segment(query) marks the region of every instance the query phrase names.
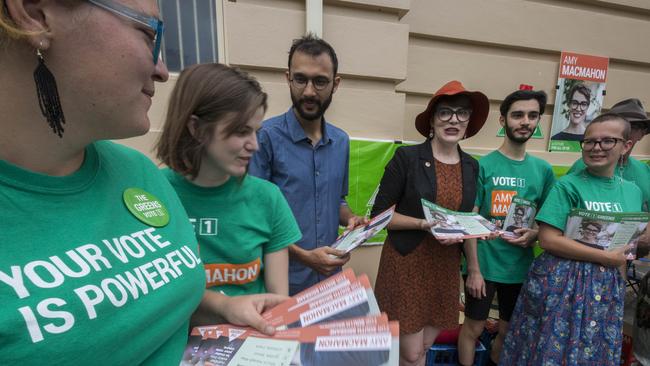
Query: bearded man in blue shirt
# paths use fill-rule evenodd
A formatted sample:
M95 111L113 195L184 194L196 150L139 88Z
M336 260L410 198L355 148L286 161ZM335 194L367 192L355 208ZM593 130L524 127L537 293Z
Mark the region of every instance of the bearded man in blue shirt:
M250 174L270 181L278 185L287 200L300 227L303 238L290 247L289 284L290 295L294 295L339 271L350 258L349 254L329 247L337 238L339 224L350 228L368 221L364 218L354 215L345 200L348 190L349 137L344 131L325 121L324 115L340 82L340 78L337 74L338 62L335 51L327 42L312 35L308 35L294 41L289 53L288 69L286 76L293 105L287 112L266 120L258 132L259 149L251 161L249 168Z

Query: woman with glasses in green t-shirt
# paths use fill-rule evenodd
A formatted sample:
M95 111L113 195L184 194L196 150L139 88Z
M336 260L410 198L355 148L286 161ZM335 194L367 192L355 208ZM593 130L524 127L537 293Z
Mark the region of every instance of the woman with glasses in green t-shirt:
M564 235L568 215L572 209L577 208L601 212L641 212L642 191L634 184L613 174L619 162L631 147L629 122L615 114L603 114L589 124L581 141L582 155L586 168L560 178L550 192L536 219L539 224L539 242L545 252L533 262L519 296L505 341L500 365L619 365L621 351L625 282L619 269L626 264L625 246L611 251L604 250L594 244L600 227L592 223L583 226L581 240L573 240Z

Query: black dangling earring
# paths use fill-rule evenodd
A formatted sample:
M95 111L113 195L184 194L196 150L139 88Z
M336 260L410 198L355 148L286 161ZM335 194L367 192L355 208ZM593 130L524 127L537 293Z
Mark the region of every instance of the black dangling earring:
M45 64L44 58L41 52L42 41L38 50L37 48L38 65L33 74L37 92L40 108L43 115L46 119L53 132L61 138L64 131L63 124L65 124L65 119L61 104L55 78Z
M624 168L624 157L622 154L619 158L617 166L618 172L619 174L617 175L621 178L623 178Z

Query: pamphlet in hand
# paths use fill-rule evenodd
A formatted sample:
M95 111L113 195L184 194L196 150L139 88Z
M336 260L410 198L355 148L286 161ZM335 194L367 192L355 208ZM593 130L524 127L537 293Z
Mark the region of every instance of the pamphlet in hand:
M298 353L300 361L293 364L305 366L331 365L335 366L352 365L385 366L398 365L399 359L399 332L398 323L394 321L388 322L386 318L379 320L375 317L368 317L347 321L332 323L325 323L299 329L300 348Z
M229 324L199 326L192 329L180 366L199 365L226 366L264 365L273 366L364 365L397 366L399 361L399 327L397 322L389 321L386 315L380 313L368 278L365 274L358 277L349 268L294 296L261 315L277 330L273 336L264 335L249 327L242 327Z
M273 312L278 314L283 313L298 307L313 300L326 296L333 291L337 291L344 288L348 288L352 283L357 281L357 277L352 269L346 268L340 272L331 276L307 289L304 290L275 306L272 310Z
M229 325L206 326L196 327L191 331L185 351L179 366L204 366L209 365L213 366L256 365L283 366L293 365L292 361L297 353L300 342L296 339L263 339L263 337L247 337L255 330Z
M517 196L514 196L508 210L507 215L503 224L502 237L511 238L513 239L521 236L513 231L524 228L530 228L533 226L537 208L536 203Z
M332 248L344 251L346 253L350 252L374 236L389 224L392 218L395 210L395 204L381 213L375 216L368 224L343 233L339 237L331 246Z
M356 280L347 286L324 293L305 302L300 303L287 309L281 304L261 315L268 323L278 329L303 327L323 322L372 315L376 315L380 313L378 305L367 275L361 275Z
M389 322L385 314L380 315L348 319L340 321L324 323L307 327L277 331L271 338L250 328L244 328L231 325L219 325L193 328L181 365L213 365L217 366L238 365L307 366L330 365L379 365L389 366L398 364L399 352L399 330L397 322Z
M568 216L565 232L565 236L585 245L595 248L605 250L613 250L621 247L630 244L630 248L626 251L626 257L631 260L636 258L636 247L639 239L645 232L648 221L650 218L650 214L644 212L626 213L598 212L581 209L573 209Z
M447 209L430 202L424 199L421 199L425 217L428 222L433 224L431 231L434 236L438 239L463 239L488 236L492 232L497 231L497 226L477 213L469 212L458 212Z

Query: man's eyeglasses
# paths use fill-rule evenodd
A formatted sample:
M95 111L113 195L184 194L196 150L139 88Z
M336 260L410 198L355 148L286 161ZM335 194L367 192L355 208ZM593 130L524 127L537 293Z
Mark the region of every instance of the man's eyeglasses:
M584 101L581 102L577 100L571 100L569 103L569 107L572 109L577 110L578 108L581 110L586 110L588 107L590 102Z
M436 116L440 121L445 122L449 122L455 114L457 119L460 123L467 123L471 116L472 110L465 108L460 108L455 110L450 108L443 107L436 110Z
M331 80L324 76L316 76L312 78L306 76L302 74L294 74L290 81L295 88L300 89L304 89L308 84L311 81L313 87L317 90L323 90L330 84Z
M580 145L583 151L590 151L594 149L596 145L599 145L602 151L608 151L614 148L619 141L624 142L625 140L621 138L604 138L600 140L587 139L580 141Z
M593 234L599 233L600 231L600 230L596 228L592 228L588 227L587 228L583 228L582 231L585 232Z
M514 111L510 113L510 119L513 120L521 120L526 116L528 116L528 120L533 121L537 121L540 117L540 113L535 111L531 111L527 113L526 113L522 111Z
M112 0L88 0L88 2L112 13L125 18L149 28L153 33L152 37L153 47L153 60L155 66L158 63L160 52L162 38L164 30L163 21L157 18L143 14L117 2Z

